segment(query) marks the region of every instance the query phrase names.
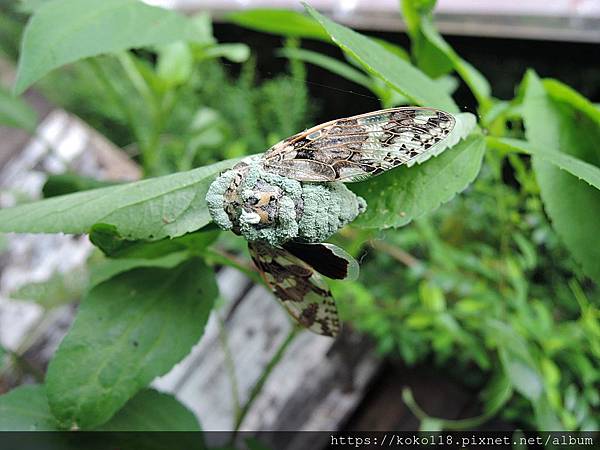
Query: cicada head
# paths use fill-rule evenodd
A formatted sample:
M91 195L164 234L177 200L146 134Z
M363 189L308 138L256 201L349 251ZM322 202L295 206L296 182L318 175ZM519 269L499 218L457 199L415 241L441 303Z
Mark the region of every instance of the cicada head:
M249 242L262 241L274 246L280 245L291 240L306 242L322 242L343 226L354 219L366 206L364 200L351 192L342 183L304 184L296 180L266 171L259 160L251 159L242 162L216 179L210 187L206 198L211 216L217 225L222 228L244 236Z

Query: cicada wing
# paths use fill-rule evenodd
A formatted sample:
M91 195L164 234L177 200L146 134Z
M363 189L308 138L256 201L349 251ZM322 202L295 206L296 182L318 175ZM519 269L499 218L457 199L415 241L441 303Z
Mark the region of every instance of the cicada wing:
M359 264L354 258L341 248L333 244L327 243L319 243L313 244L299 243L290 241L284 244L283 248L306 263L319 273L329 278L343 280L341 279L355 280L358 278L359 270Z
M273 146L263 156L263 164L266 170L301 181L322 182L340 181L347 182L359 181L379 174L401 165L411 165L422 162L435 155L452 143L448 142L455 124L455 119L451 114L431 108L411 107L400 107L377 111L365 114L327 122L295 135Z
M271 246L258 242L251 242L249 246L250 255L262 276L274 294L282 303L291 316L301 325L318 334L329 336L337 336L340 326L336 305L328 286L319 274L309 265L285 249Z

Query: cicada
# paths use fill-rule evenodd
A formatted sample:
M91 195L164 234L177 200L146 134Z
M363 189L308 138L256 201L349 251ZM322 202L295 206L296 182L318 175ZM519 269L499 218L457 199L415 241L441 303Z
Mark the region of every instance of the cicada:
M339 229L356 218L367 206L365 201L350 191L344 184L365 180L401 165L411 166L424 161L448 147L455 124L455 116L437 109L414 107L398 107L331 121L306 130L277 143L262 155L246 158L214 181L206 195L211 215L218 225L246 238L251 256L262 277L295 320L308 329L322 335L335 336L340 328L336 306L330 290L322 277L341 279L357 277L359 265L351 256L337 246L323 242Z

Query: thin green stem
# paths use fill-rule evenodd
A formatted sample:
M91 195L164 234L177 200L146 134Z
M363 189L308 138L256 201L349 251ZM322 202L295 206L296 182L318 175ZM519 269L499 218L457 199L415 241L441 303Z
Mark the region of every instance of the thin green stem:
M150 122L149 127L150 133L148 137L144 142L140 142L140 147L143 159L145 172L152 174L158 169L159 161L157 150L163 128L163 111L162 106L157 96L153 91L151 87L146 81L140 71L134 58L128 51L117 53L117 59L132 85L144 100L150 109Z
M241 405L239 393L239 388L237 378L235 371L235 365L231 351L229 346L227 334L225 330L225 325L221 316L217 315L219 330L219 338L222 350L223 350L225 367L230 380L230 382L235 418L241 413Z
M247 414L258 396L261 392L266 382L276 366L280 362L289 346L300 331L302 330L295 325L290 331L273 356L266 366L261 375L256 382L250 392L249 398L244 404L236 418L232 440L235 439L237 433Z
M128 126L132 130L136 140L141 149L144 140L142 135L139 133L135 117L126 102L112 82L106 74L102 66L95 58L87 59L88 66L104 88L111 101L120 108L126 119Z
M413 415L419 419L422 422L426 420L434 420L439 422L444 430L465 430L472 429L483 424L495 416L508 400L510 396L507 396L505 401L500 402L492 408L480 415L475 417L464 419L455 420L436 418L429 416L417 403L410 388L407 387L402 390L402 397L404 402Z
M136 64L137 64L132 55L128 51L118 52L116 56L122 68L134 87L152 109L155 117L158 116L159 107L157 99L152 90L142 75Z

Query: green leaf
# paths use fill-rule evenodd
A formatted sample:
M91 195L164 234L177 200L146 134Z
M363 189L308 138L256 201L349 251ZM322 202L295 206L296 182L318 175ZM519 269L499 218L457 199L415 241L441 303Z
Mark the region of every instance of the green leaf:
M410 99L415 104L439 108L452 113L458 112L458 108L452 99L439 84L404 60L367 37L334 22L322 15L310 6L305 4L307 10L323 27L339 47L362 64L368 72L380 78L393 88Z
M544 388L543 377L536 365L534 360L528 347L528 343L509 325L494 319L488 321L487 328L495 341L498 348L500 359L505 373L515 390L533 402L539 399L543 392Z
M291 37L314 39L329 41L329 37L318 24L305 15L298 12L288 10L270 9L251 9L245 11L235 12L227 15L224 19L237 25L257 31Z
M136 258L108 259L93 266L90 275L89 285L92 287L108 280L121 273L129 271L136 268L149 267L170 269L176 267L184 261L189 258L189 253L181 251L180 252L170 253L162 257L150 258Z
M600 109L586 98L570 87L557 80L551 79L544 79L542 82L544 87L549 95L555 100L564 102L569 104L574 108L582 111L589 117L599 124L600 124Z
M561 423L561 422L552 409L552 407L546 398L542 396L537 401L533 402L534 412L536 424L536 428L541 431L565 430L565 425Z
M543 391L543 383L542 378L538 370L533 366L513 352L508 347L504 346L500 350L500 359L508 377L516 391L517 391L531 401L534 401L539 398Z
M36 128L38 120L36 112L21 98L12 95L0 86L0 125L10 127L21 128L30 132L34 132Z
M53 0L19 0L18 12L19 11L25 13L33 13L33 12L44 4Z
M221 44L209 47L204 52L204 57L209 58L214 58L223 57L233 62L240 63L245 62L250 56L250 48L246 44L240 43L231 43L229 44Z
M600 191L600 168L568 154L555 150L547 148L543 150L539 148L534 147L526 141L517 139L507 138L498 138L490 136L486 138L486 142L490 147L509 152L515 152L533 155L553 164L557 167L586 182Z
M481 134L473 134L450 149L420 165L409 167L401 166L367 181L348 185L352 190L367 201L367 211L354 220L353 225L366 228L397 227L405 225L435 209L452 198L467 187L476 177L479 172L486 142ZM464 137L474 126L474 117L466 112L457 116L457 128L461 128L464 120L464 130L455 129Z
M113 181L97 180L97 179L80 175L75 173L65 173L61 174L50 174L43 187L42 191L44 198L54 197L71 193L94 189L102 187L111 186L120 183Z
M510 399L513 393L512 385L510 381L502 371L498 371L492 375L492 377L481 393L481 396L484 403L484 415L491 419Z
M50 411L48 405L45 388L41 385L29 385L15 388L6 394L0 396L0 431L53 431L58 430L56 421Z
M590 244L596 241L600 219L600 192L594 187L561 169L541 156L533 154L533 166L540 189L545 208L557 233L573 256L581 265L587 275L600 283L600 246ZM590 117L585 110L568 103L554 100L549 96L540 80L533 72L528 72L525 82L526 87L523 106L523 113L527 140L535 147L546 154L556 150L586 163L577 163L578 169L592 176L597 172L588 166L600 166L600 154L597 149L600 138L600 126L594 117Z
M88 233L94 224L101 223L112 225L120 235L128 239L141 239L156 240L166 237L175 237L198 229L211 222L205 200L205 196L210 184L218 173L232 166L237 161L227 160L222 162L185 172L114 186L71 194L0 210L0 232L41 233Z
M54 274L46 281L30 283L24 285L9 294L12 299L28 300L33 301L48 309L54 308L77 300L81 297L87 286L88 276L86 269L82 268L77 268L64 273L58 272Z
M97 224L92 227L90 234L90 239L92 243L102 250L104 254L113 258L136 258L151 259L161 257L167 254L184 250L188 250L193 254L200 254L206 246L210 244L218 237L220 230L215 226L208 226L200 230L172 239L166 238L156 241L132 240L128 240L119 235L114 226L103 224Z
M164 81L168 87L174 87L186 83L191 76L194 64L194 60L192 51L188 43L183 41L178 41L160 46L157 50L158 57L156 71L158 77Z
M407 31L411 40L411 48L413 55L418 67L430 76L435 78L448 73L453 68L452 63L442 50L438 48L425 37L421 29L421 22L431 11L435 5L435 0L424 6L422 1L414 0L401 0L402 15L407 27Z
M111 420L95 430L102 431L141 431L145 432L158 431L202 431L194 414L179 402L176 398L169 394L161 393L151 389L145 389L129 400L125 406L113 416Z
M94 0L57 0L47 3L36 9L25 29L14 92L20 93L53 69L81 59L107 53L114 53L122 50L164 44L181 40L209 44L214 41L195 21L172 11L147 5L137 0L105 0L101 2Z
M172 269L156 268L142 268L123 273L93 287L82 302L73 326L61 344L49 366L47 376L47 390L50 407L56 417L67 427L92 428L105 423L134 395L156 377L162 375L185 356L201 336L218 292L213 271L198 259L193 259Z

